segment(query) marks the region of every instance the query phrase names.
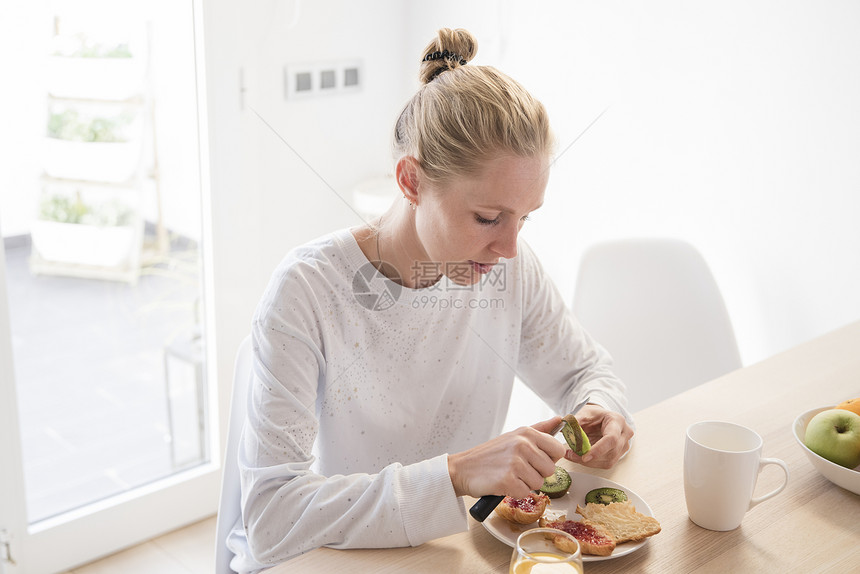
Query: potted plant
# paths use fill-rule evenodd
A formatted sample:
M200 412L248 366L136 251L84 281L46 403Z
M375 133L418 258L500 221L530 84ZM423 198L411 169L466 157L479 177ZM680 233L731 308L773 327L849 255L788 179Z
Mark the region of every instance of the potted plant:
M87 106L83 105L53 106L48 119L47 136L44 143L43 166L48 175L56 178L110 182L124 182L133 178L138 171L142 150L140 134L141 130L140 114L131 109L104 104Z
M125 100L136 96L141 90L145 75L145 65L142 58L137 56L137 50L128 41L114 40L101 41L93 38L84 33L56 35L53 40L53 52L48 59L48 92L55 97L115 100Z
M40 204L39 215L31 230L33 249L43 261L107 267L121 267L130 265L140 246L139 222L134 209L118 200L85 203L79 190L74 195L58 194L47 194Z

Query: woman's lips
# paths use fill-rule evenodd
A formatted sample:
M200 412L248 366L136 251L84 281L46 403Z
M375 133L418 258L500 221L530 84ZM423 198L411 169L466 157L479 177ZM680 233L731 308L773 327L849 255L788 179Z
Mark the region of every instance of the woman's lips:
M469 262L472 266L475 271L480 274L484 274L489 273L495 264L485 264L470 260Z

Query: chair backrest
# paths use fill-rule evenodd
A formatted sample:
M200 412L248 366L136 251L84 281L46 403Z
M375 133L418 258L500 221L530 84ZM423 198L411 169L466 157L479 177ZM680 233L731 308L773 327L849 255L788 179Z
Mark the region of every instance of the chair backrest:
M226 546L227 537L241 513L240 498L240 480L237 460L239 440L246 416L246 401L248 385L252 372L252 344L250 334L240 343L235 362L226 448L223 460L222 480L219 506L216 524L216 574L234 574L229 564L234 556Z
M704 259L694 247L680 240L668 239L643 239L614 241L597 244L587 250L581 261L574 296L574 312L585 329L610 352L615 362L614 372L627 384L630 410L636 411L742 366L732 326L720 291Z

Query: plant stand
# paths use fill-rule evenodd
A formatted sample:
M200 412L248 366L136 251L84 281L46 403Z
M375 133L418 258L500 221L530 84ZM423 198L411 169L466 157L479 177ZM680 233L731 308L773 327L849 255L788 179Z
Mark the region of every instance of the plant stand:
M134 211L130 221L111 227L46 220L35 221L32 233L34 243L29 268L33 274L70 276L137 283L142 266L159 262L168 252L169 242L161 211L161 195L150 63L151 32L147 24L144 50L125 61L106 58L51 57L48 104L50 108L78 109L86 106L130 110L134 111L133 136L129 141L75 141L46 137L43 156L43 190L52 186L71 189L85 188L102 197L121 198ZM154 206L156 235L153 241L146 242L143 210L146 205ZM154 200L144 201L154 191Z

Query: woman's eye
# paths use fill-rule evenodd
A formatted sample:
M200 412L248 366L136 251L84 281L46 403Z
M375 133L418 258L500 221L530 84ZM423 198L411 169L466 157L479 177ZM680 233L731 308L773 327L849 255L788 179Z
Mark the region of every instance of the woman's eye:
M477 214L475 214L476 221L483 225L497 225L500 221L500 215L493 219L487 219Z
M526 222L524 221L529 221L530 219L529 215L526 215L521 218L521 221Z

